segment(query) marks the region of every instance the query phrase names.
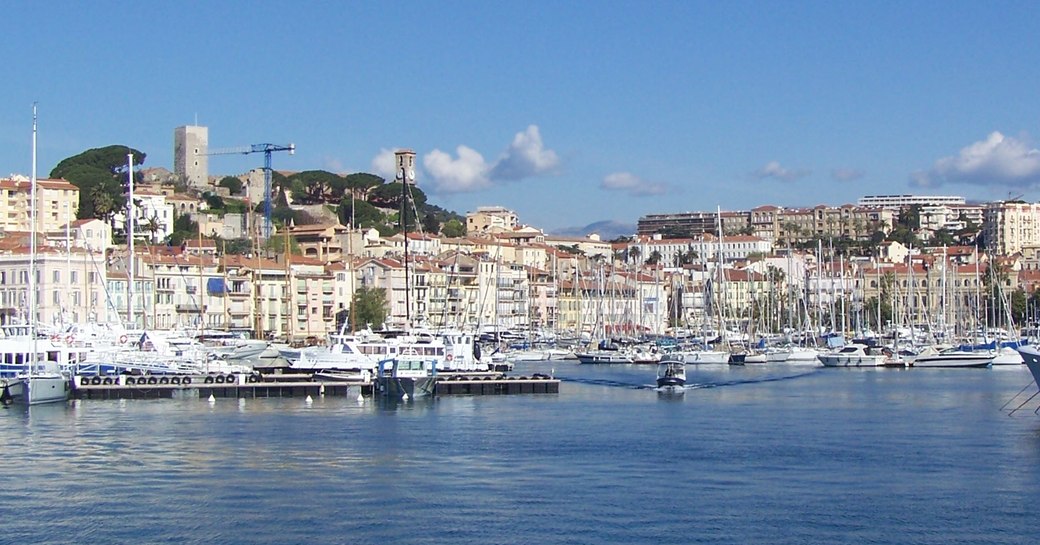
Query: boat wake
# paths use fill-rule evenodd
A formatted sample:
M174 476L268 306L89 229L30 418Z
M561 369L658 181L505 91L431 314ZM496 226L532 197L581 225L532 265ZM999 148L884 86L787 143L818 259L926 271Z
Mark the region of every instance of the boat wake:
M690 390L714 388L773 382L778 382L797 379L815 374L821 368L811 368L800 372L789 374L752 376L715 381L709 380L695 380L709 378L709 377L695 375L688 378L684 390ZM638 390L658 390L657 384L637 382L627 382L622 379L612 378L566 377L558 374L554 377L562 382L586 385Z
M570 378L555 376L562 382L567 382L581 384L604 386L631 389L654 389L657 385L652 385L628 383L614 380L604 379L578 378Z
M774 382L778 382L797 379L815 374L817 370L806 371L806 372L788 375L772 376L767 376L715 382L691 383L686 384L686 389L701 389L743 385L752 384Z

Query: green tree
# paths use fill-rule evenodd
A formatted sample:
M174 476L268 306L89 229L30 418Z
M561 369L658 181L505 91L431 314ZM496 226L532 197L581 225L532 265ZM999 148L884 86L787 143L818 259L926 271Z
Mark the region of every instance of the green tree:
M51 170L50 178L63 178L71 182L72 181L67 175L81 167L87 167L107 172L114 180L118 175L126 173L127 167L127 153L133 153L135 166L143 165L147 154L124 145L112 145L101 148L93 148L71 157L62 160Z
M659 264L662 258L662 254L657 250L653 250L645 262L648 265L655 265Z
M342 199L347 183L345 179L333 173L321 170L311 170L293 174L287 178L292 190L295 202L306 204L316 204Z
M946 229L942 228L935 231L930 242L930 246L951 246L956 245L957 242L953 234Z
M208 192L206 192L203 197L208 207L213 210L225 210L225 203L223 199L218 195Z
M440 223L437 219L434 214L427 212L423 218L422 227L423 225L423 232L430 234L438 234L441 228Z
M379 209L367 202L362 200L352 200L349 196L342 199L338 208L338 214L339 221L342 225L351 226L352 217L354 224L352 227L370 228L386 224L386 219L383 213Z
M158 231L163 230L164 225L155 212L154 214L145 221L143 227L150 235L150 241L154 243L158 243L157 235Z
M186 240L197 237L199 233L199 226L197 222L193 221L189 215L185 214L181 214L174 219L173 231L169 238L172 245L182 245Z
M441 228L441 232L445 237L458 238L466 235L466 230L463 222L453 218L444 223Z
M233 195L240 193L243 187L243 182L239 178L232 176L225 176L218 182L218 186L221 187L227 188L230 194Z
M373 174L363 173L354 173L345 177L346 186L349 191L353 192L355 199L367 200L370 191L377 187L382 186L386 181L382 178Z
M354 294L351 306L354 314L354 323L356 327L364 324L378 326L385 322L388 310L388 305L384 288L374 288L365 286L361 286Z

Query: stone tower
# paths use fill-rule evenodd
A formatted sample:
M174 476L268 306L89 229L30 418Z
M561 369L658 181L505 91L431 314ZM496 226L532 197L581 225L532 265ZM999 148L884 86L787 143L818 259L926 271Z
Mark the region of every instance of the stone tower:
M183 176L189 186L199 189L208 189L208 158L206 154L208 150L208 127L189 125L175 128L174 137L174 173L179 176Z

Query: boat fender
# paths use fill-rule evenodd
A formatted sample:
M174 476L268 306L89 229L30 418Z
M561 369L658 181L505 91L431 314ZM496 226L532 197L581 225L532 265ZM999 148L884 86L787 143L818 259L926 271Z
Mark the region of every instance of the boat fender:
M107 377L103 380L103 384L107 385L111 385L113 384L113 380L111 377Z
M221 384L225 382L225 379L223 375L217 375L215 378L215 382Z
M168 384L169 382L169 378L164 376L159 379L159 384Z
M89 384L90 380L88 377L81 377L80 380L80 384L83 386L85 386Z
M236 379L234 375L228 375L225 382L231 384L236 383Z
M148 378L147 381L148 384L153 385L158 383L158 379L157 378L153 376Z
M191 384L191 377L184 377L182 381L183 386L184 385L188 385Z
M181 383L181 381L180 377L175 376L170 379L171 384L173 384L177 385Z
M212 376L206 376L204 380L204 383L207 384L211 384L215 381L214 380Z
M102 379L100 377L96 376L91 379L91 384L94 385L99 385L102 383Z
M126 344L126 343L128 339L127 335L124 334L119 337L119 340L120 344Z

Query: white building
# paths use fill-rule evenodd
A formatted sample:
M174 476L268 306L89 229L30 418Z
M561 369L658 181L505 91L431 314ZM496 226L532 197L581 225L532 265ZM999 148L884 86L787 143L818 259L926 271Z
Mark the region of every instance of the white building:
M914 205L950 205L954 206L966 204L965 198L958 196L943 196L911 195L907 194L905 195L869 195L860 198L858 202L859 206L868 206L881 207L895 209L900 209Z
M147 240L154 243L161 242L173 233L174 213L174 206L166 201L168 196L147 191L135 191L133 212L135 219L134 226L135 240ZM116 227L115 231L122 234L126 234L126 214L124 209L113 214L113 223Z

